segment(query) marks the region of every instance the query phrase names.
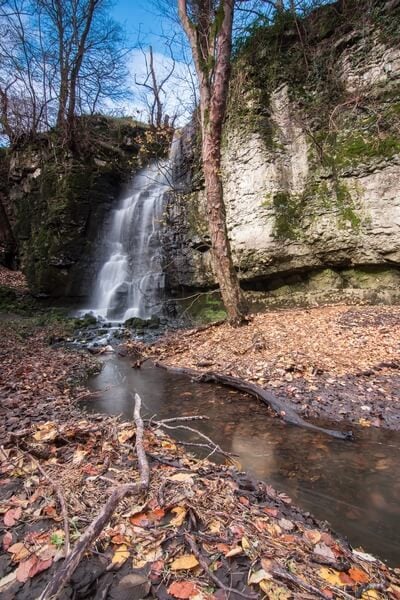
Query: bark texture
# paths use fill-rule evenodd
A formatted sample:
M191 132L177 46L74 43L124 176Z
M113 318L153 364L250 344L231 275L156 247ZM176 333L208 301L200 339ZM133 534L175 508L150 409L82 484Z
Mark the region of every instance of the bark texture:
M187 0L178 0L179 13L182 24L190 43L199 84L202 140L202 159L205 183L208 223L212 246L213 266L220 288L223 301L231 323L237 325L244 322L247 307L232 260L231 249L227 231L221 172L221 143L223 124L225 116L230 75L230 64L232 45L232 29L234 8L233 0L220 0L216 6L208 0L194 0L189 4Z

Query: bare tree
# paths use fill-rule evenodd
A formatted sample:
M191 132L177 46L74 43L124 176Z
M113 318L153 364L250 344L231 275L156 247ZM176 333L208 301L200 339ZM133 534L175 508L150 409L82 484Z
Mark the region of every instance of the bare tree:
M84 113L93 113L104 100L115 100L126 96L127 69L125 61L127 51L121 28L109 17L107 0L0 0L0 130L13 144L21 135L34 134L57 124L73 138L75 116Z
M173 39L167 45L169 50L171 61L171 67L167 69L166 73L162 76L157 72L154 61L153 47L149 45L148 53L141 47L145 63L146 73L145 77L143 81L139 81L135 74L135 84L146 89L145 99L149 110L149 122L153 127L160 128L163 124L173 126L176 116L170 121L168 116L164 109L164 99L166 94L165 87L172 76L175 70L176 63L172 51L172 47Z
M231 324L240 324L244 322L247 305L240 287L238 277L233 264L226 223L226 216L221 175L221 143L223 124L225 116L229 83L232 42L232 32L234 9L234 0L178 0L179 17L188 38L191 48L199 85L202 144L202 160L205 182L208 223L212 245L213 267L219 284L222 297Z

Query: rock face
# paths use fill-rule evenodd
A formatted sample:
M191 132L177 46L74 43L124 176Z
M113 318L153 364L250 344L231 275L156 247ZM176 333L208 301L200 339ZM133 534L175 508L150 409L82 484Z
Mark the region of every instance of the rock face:
M146 129L127 119L114 119L103 117L95 117L81 123L82 135L79 151L73 153L62 147L55 132L46 134L42 138L13 149L10 154L8 206L13 208L11 219L18 246L21 266L27 277L30 290L37 296L68 297L80 298L88 296L94 283L93 279L102 258L100 252L103 229L110 216L110 210L118 200L123 185L133 172L155 154L163 152L168 140L154 141L154 135L146 145Z
M393 19L400 23L400 2L378 2L372 11L366 12L366 2L358 3L359 10L346 3L335 5L340 16L332 19L329 6L314 13L302 26L309 45L304 51L292 26L283 25L280 30L263 30L238 54L231 87L230 104L223 149L223 177L228 226L235 262L244 286L254 290L267 290L276 296L327 289L400 289L400 60L399 27L392 29ZM215 283L211 267L202 181L194 151L188 152L188 136L194 144L195 135L191 125L176 143L175 160L179 186L167 208L168 234L165 239L170 288L205 288ZM277 38L284 49L279 56L270 56Z

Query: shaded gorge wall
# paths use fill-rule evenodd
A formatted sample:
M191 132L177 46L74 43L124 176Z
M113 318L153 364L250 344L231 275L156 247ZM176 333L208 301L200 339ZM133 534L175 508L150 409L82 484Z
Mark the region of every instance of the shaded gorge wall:
M40 296L86 298L91 294L99 268L103 261L101 240L112 212L126 183L135 171L157 156L164 155L169 146L171 131L166 130L157 135L144 126L130 119L124 119L97 116L79 119L79 135L74 151L67 149L55 130L33 141L29 139L9 152L8 205L15 236L18 243L18 257L21 268L27 276L29 287L33 294Z

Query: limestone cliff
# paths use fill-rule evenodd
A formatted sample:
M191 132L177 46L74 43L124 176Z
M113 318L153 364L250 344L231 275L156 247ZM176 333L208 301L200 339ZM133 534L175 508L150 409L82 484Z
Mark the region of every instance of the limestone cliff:
M236 265L244 286L254 290L270 290L273 296L292 295L310 290L378 288L387 300L399 294L400 274L400 1L342 1L319 9L303 21L282 20L271 27L256 27L237 49L223 149L224 189L229 231ZM171 288L187 287L204 288L213 285L201 176L197 164L195 126L191 126L182 132L175 149L175 170L178 187L167 208L168 233L166 239L168 273Z

